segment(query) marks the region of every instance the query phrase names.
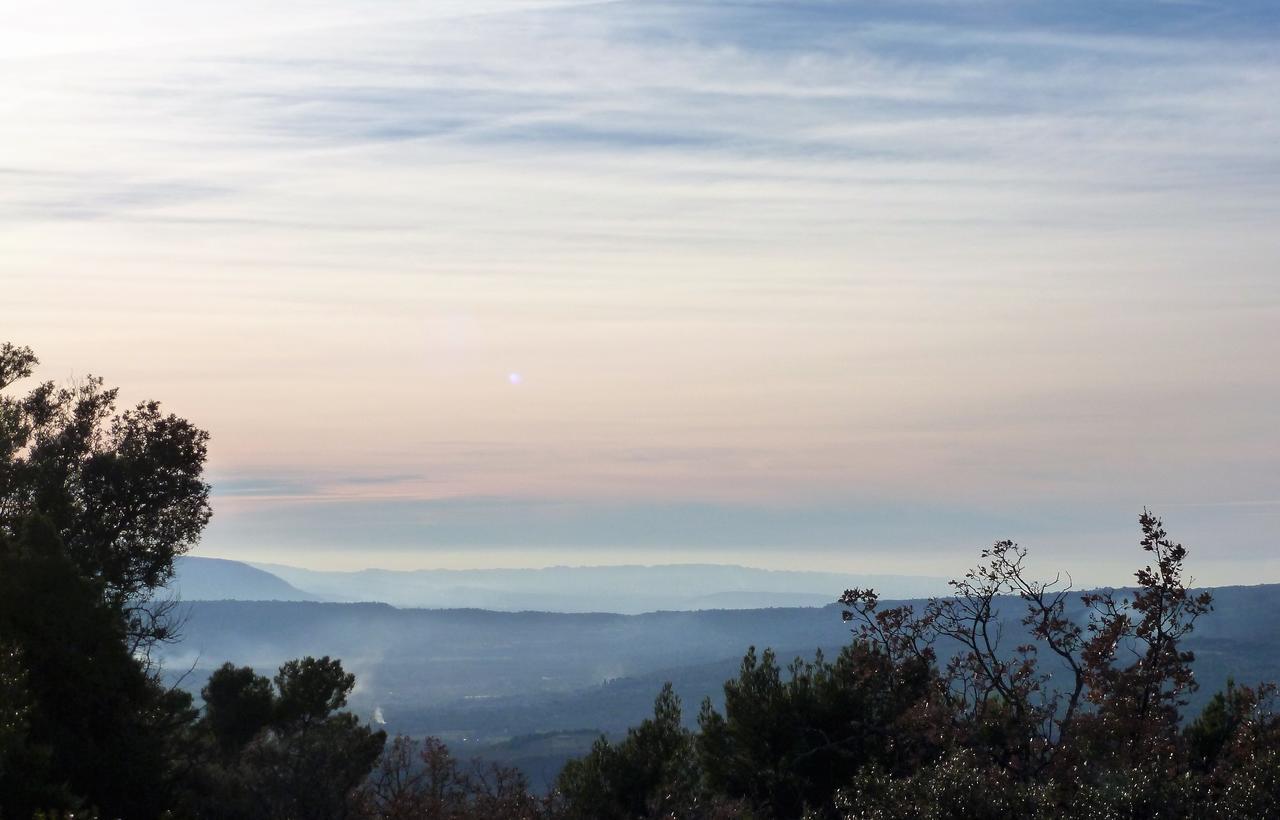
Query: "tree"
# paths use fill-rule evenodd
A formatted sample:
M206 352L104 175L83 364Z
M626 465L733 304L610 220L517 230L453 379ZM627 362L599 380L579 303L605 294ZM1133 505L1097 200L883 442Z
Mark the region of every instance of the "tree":
M192 548L210 517L209 486L202 479L209 434L175 415L163 413L157 401L144 402L124 412L116 412L117 390L105 388L102 378L89 376L68 387L42 382L20 397L0 395L0 530L13 540L29 517L40 515L52 525L81 574L98 582L105 602L123 617L131 651L145 651L152 642L172 637L172 607L152 595L172 577L174 558ZM0 344L0 391L32 375L38 360L30 348Z
M99 580L84 577L66 551L57 531L43 516L30 517L16 539L0 533L0 636L17 643L25 688L21 745L16 764L0 771L0 813L19 818L44 809L76 809L88 804L111 816L146 818L159 816L173 800L180 786L174 765L178 732L194 717L187 694L163 689L147 674L126 646L124 625L117 612L104 602Z
M0 645L0 783L4 782L5 772L12 764L11 759L24 744L27 733L31 708L29 695L26 688L27 678L19 650L11 646Z
M24 813L34 806L69 805L73 799L65 788L58 787L50 774L50 757L48 748L32 738L30 733L33 714L33 699L28 689L29 679L20 649L11 645L0 645L0 796L0 818L16 809Z
M546 815L546 802L531 795L528 782L518 770L495 763L476 760L466 770L451 754L446 744L432 736L420 741L398 735L387 747L360 793L361 815L379 820L535 820Z
M1195 657L1179 643L1191 632L1198 617L1211 610L1211 594L1189 592L1182 573L1187 550L1169 539L1159 519L1145 509L1139 519L1143 535L1140 545L1155 561L1136 573L1137 587L1129 592L1104 590L1075 595L1059 578L1044 583L1028 577L1025 567L1026 549L1005 540L982 552L983 562L961 580L952 582L953 596L930 600L919 614L909 605L880 610L874 591L854 589L844 592L845 618L856 622L856 639L876 646L899 664L910 658L935 664L940 646L951 653L939 681L938 698L947 703L957 725L1000 764L1029 776L1047 768L1068 769L1083 758L1109 757L1136 766L1160 761L1177 734L1178 711L1195 684L1190 665ZM1012 648L1004 645L1004 613L1021 605L1022 642ZM1065 676L1065 684L1047 685L1051 677L1039 660L1046 653ZM1084 611L1083 623L1067 609L1074 603Z
M347 696L355 686L355 676L344 672L340 661L326 656L320 659L310 657L289 661L282 665L274 679L278 694L275 710L274 722L277 726L300 731L326 719L330 714L345 705Z
M201 479L208 434L150 402L117 413L115 390L105 388L101 379L89 377L64 388L45 381L21 397L0 393L0 644L5 654L0 671L0 736L0 812L21 818L37 810L76 810L88 805L114 817L156 817L178 798L182 761L180 737L194 717L189 695L164 689L145 660L153 643L173 637L172 603L154 595L172 574L174 557L192 547L209 518L208 487ZM0 345L0 392L32 374L38 361L30 348Z
M233 756L241 752L249 743L270 724L277 709L270 679L256 674L252 668L235 666L228 661L213 673L201 691L204 708L203 723L224 755Z
M1195 595L1186 588L1182 572L1187 549L1170 540L1160 520L1144 509L1140 522L1143 533L1141 546L1155 561L1136 573L1138 585L1131 595L1105 591L1086 594L1082 599L1095 616L1089 625L1094 637L1083 647L1084 679L1090 703L1097 707L1087 723L1095 729L1091 752L1118 755L1120 760L1136 765L1151 760L1175 745L1181 708L1187 704L1186 695L1198 687L1192 669L1195 654L1183 648L1181 641L1192 632L1197 619L1212 610L1212 595L1206 591ZM1134 659L1126 665L1117 661L1126 649Z
M458 766L445 745L436 738L426 738L422 743L400 734L387 746L361 792L362 814L382 820L446 820L457 816L465 805L465 781Z
M908 777L894 777L884 770L873 766L860 771L836 797L835 803L840 815L847 820L941 820L1003 820L1010 818L1049 820L1061 815L1049 810L1050 803L1041 784L1020 782L1006 770L991 764L982 755L971 750L959 750L926 765Z
M360 787L384 749L385 732L372 730L342 708L355 682L336 659L326 658L308 657L283 663L273 681L246 667L238 668L228 662L213 673L201 693L206 705L198 727L209 738L215 753L204 765L202 793L192 810L205 818L290 818L294 820L341 820L356 814Z
M665 683L655 702L654 716L628 731L627 736L615 746L602 736L583 759L568 762L556 781L556 791L562 802L563 816L571 820L632 820L640 818L688 817L697 809L699 800L695 751L691 733L683 728L680 702L670 683Z
M242 765L248 776L250 791L262 812L259 817L298 820L342 820L356 816L358 791L381 753L385 742L385 732L371 730L352 715L344 711L300 728L283 729L262 735L246 749Z
M723 716L704 701L696 744L704 780L713 793L745 802L764 818L798 817L807 810L818 816L835 816L834 794L860 770L872 765L898 770L927 753L931 743L914 725L934 682L932 670L926 665L908 663L896 668L884 654L861 642L845 648L832 664L819 652L812 663L795 659L784 676L773 652L748 650L737 678L726 682Z
M1059 579L1036 581L1026 570L1027 551L1008 540L983 551L980 565L952 584L952 595L916 605L883 606L874 590L847 590L841 598L855 637L832 664L820 656L781 668L773 652L748 650L736 679L726 682L723 714L704 702L697 734L675 743L640 742L640 737L680 737L678 715L660 699L655 715L615 745L602 738L587 756L566 766L558 782L567 818L803 818L807 820L984 820L1004 817L1157 820L1269 820L1280 815L1280 723L1274 686L1228 686L1184 729L1184 711L1195 682L1185 640L1213 604L1209 593L1190 590L1183 569L1187 551L1169 537L1159 519L1145 509L1139 518L1142 548L1149 558L1131 589L1075 592ZM691 741L697 756L686 765L685 751Z
M209 518L209 487L202 478L208 435L150 401L117 413L116 392L92 376L67 387L41 383L23 397L0 395L0 815L27 818L38 812L99 811L105 816L147 820L180 811L193 816L237 818L260 817L326 820L350 816L353 795L380 753L385 737L340 710L355 682L337 660L306 658L284 664L273 682L229 664L216 671L204 689L205 713L199 723L189 694L164 688L148 657L155 642L174 639L173 602L156 594L171 577L175 558L192 547ZM0 390L32 374L37 361L31 349L0 345Z

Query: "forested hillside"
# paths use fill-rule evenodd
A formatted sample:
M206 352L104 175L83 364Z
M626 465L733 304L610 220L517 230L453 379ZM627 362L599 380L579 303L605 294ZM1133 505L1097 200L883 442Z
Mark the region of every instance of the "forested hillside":
M385 604L226 601L184 604L168 595L177 559L195 543L209 518L205 432L149 402L118 413L115 393L91 377L69 388L40 384L23 396L0 395L0 817L252 820L525 820L997 818L1271 818L1280 813L1280 714L1274 709L1278 610L1275 587L1187 588L1187 553L1151 511L1142 511L1133 587L1079 592L1029 575L1024 547L996 541L945 597L894 603L863 587L844 590L838 607L625 615L397 609ZM30 350L0 346L0 389L30 375L36 359Z
M390 732L437 736L478 751L516 736L589 730L618 735L647 715L656 693L667 680L687 703L722 700L721 684L734 674L747 646L773 647L781 659L810 658L819 649L834 657L852 638L838 607L654 613L632 616L599 614L499 613L476 610L411 610L376 604L290 603L225 601L188 604L184 640L165 649L167 669L200 680L212 669L207 659L231 657L266 670L292 657L329 654L340 658L361 677L360 689L351 697L352 707L367 717L377 712ZM1185 644L1197 654L1193 667L1202 688L1188 696L1194 711L1231 678L1240 681L1280 679L1280 585L1214 588L1215 610L1202 617ZM1016 598L999 602L1010 645L1019 629ZM1085 608L1076 595L1067 610L1072 618L1085 618ZM900 602L921 609L924 599Z

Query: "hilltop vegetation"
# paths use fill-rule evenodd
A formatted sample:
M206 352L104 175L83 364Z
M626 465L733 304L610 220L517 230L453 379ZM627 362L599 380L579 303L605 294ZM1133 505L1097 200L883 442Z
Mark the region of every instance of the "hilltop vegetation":
M162 591L209 519L204 432L150 403L117 413L114 393L92 377L67 389L43 383L22 397L0 396L0 818L96 815L103 818L480 820L630 820L634 818L872 820L883 818L1270 818L1280 813L1280 726L1271 685L1228 682L1195 710L1195 628L1246 656L1257 646L1275 647L1272 591L1236 590L1217 601L1241 611L1213 621L1213 594L1184 585L1185 552L1149 511L1139 518L1146 560L1132 589L1077 592L1027 576L1023 548L998 541L946 597L888 606L872 589L846 589L840 603L855 632L834 654L783 665L773 651L749 649L735 676L689 720L673 685L660 687L651 716L613 739L601 737L556 774L552 791L541 795L521 771L493 760L462 763L440 738L388 737L347 709L357 678L329 655L286 660L269 679L250 666L222 663L194 693L165 684L157 651L180 636L182 612ZM568 625L590 627L571 636L574 653L588 661L614 641L657 658L672 644L640 641L646 625L704 646L741 635L728 627L740 622L790 639L831 609L661 614L640 618L467 611L405 612L383 605L227 602L198 611L240 618L251 612L261 634L340 626L353 610L404 635L409 624L438 669L469 662L452 631L464 626L508 647L508 656L480 659L522 681L529 653L550 653ZM30 375L35 359L29 349L0 346L0 389ZM584 738L542 734L508 741L535 761Z

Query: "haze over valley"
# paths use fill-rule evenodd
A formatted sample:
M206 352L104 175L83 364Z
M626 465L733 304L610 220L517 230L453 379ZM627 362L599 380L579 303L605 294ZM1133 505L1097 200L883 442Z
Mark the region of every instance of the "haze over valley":
M267 673L289 658L307 655L340 657L361 682L350 698L354 710L394 732L441 737L470 753L523 766L548 783L568 757L584 752L601 732L617 738L647 715L663 682L671 681L688 708L684 717L691 727L702 699L723 702L723 683L735 675L746 647L773 648L784 665L797 657L811 659L816 650L834 658L851 640L836 600L846 587L877 580L929 588L930 579L880 579L819 573L766 572L737 567L692 566L564 568L525 570L334 573L271 567L300 586L292 586L264 570L242 564L189 557L181 560L177 583L185 607L184 638L163 652L167 672L195 689L228 656ZM1204 617L1188 645L1197 653L1196 672L1203 688L1193 702L1197 707L1228 681L1280 678L1280 584L1214 589L1219 611ZM675 597L682 584L689 589L724 587L740 607L693 606L709 596ZM668 594L609 596L609 582L621 590L664 579ZM645 601L683 601L687 606L655 607L674 611L621 614ZM326 595L341 590L369 590L364 603L335 603ZM376 602L378 589L413 598L414 603ZM526 611L517 601L561 602L547 611ZM817 604L770 604L769 599L812 598ZM1012 646L1020 629L1010 615L1006 643ZM616 602L592 611L577 609L587 601ZM1071 616L1082 619L1085 611L1076 603ZM583 598L584 577L593 590Z

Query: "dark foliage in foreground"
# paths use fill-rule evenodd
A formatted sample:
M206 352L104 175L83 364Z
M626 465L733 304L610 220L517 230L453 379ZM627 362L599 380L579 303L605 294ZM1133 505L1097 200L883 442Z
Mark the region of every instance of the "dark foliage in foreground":
M602 737L587 755L565 766L551 795L535 797L520 772L491 764L460 765L438 740L387 739L343 710L355 682L336 659L310 657L285 663L272 680L228 662L209 678L198 707L190 695L162 686L149 650L176 635L172 604L156 596L209 518L203 431L149 403L116 415L113 392L93 378L70 390L42 384L21 399L0 396L0 818L63 817L194 820L626 820L651 818L794 820L921 818L1267 818L1280 816L1280 720L1272 706L1274 687L1227 686L1190 722L1184 710L1196 683L1185 639L1212 604L1209 594L1189 592L1182 576L1186 552L1149 512L1141 515L1142 547L1149 559L1132 590L1079 593L1027 577L1024 550L1009 541L996 543L944 599L884 609L873 590L847 590L842 598L855 638L834 660L796 661L783 670L771 650L747 652L737 677L726 683L723 712L703 703L696 733L683 728L680 702L669 685L658 695L653 716L613 743ZM0 346L0 389L30 374L35 360L29 349ZM1004 634L1013 609L1022 613L1017 634Z
M149 402L117 415L114 392L93 376L68 389L41 383L23 397L0 396L0 814L21 818L40 810L75 810L89 804L109 816L153 818L178 802L183 780L184 730L196 717L189 696L162 688L148 660L150 647L173 636L172 603L152 596L170 575L174 557L190 548L209 518L208 485L201 480L207 434ZM31 375L36 360L30 349L0 345L0 389Z
M336 660L308 658L283 665L273 682L228 664L212 676L205 690L203 714L185 692L164 687L150 659L154 644L176 638L175 604L158 593L172 575L174 558L192 547L209 518L208 487L202 479L207 433L147 402L117 415L114 392L92 377L68 389L41 383L23 397L0 396L0 818L95 814L112 818L340 818L354 816L356 794L382 750L385 737L340 710L355 681ZM36 360L30 349L0 345L0 389L30 375Z
M794 662L784 673L770 653L748 652L737 679L728 682L723 716L704 703L696 735L679 730L678 706L664 690L653 717L616 746L602 740L586 759L569 764L559 780L559 795L567 817L600 818L716 817L881 819L896 818L1266 818L1280 816L1280 719L1273 708L1273 686L1228 686L1190 723L1182 711L1196 683L1191 673L1192 654L1180 645L1212 603L1209 594L1188 592L1182 575L1186 549L1170 540L1156 516L1143 512L1141 544L1151 563L1137 572L1133 590L1080 593L1027 577L1024 550L1007 540L983 552L981 565L953 585L953 595L915 607L881 608L873 590L847 590L842 599L856 639L835 661ZM1022 610L1020 634L1005 634L999 614L1016 606Z

